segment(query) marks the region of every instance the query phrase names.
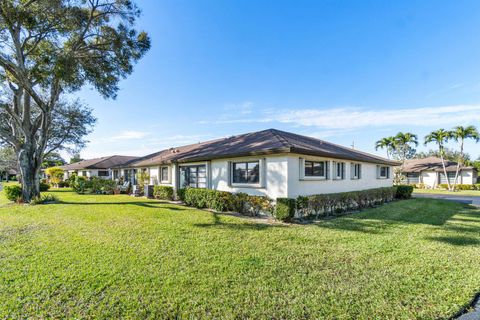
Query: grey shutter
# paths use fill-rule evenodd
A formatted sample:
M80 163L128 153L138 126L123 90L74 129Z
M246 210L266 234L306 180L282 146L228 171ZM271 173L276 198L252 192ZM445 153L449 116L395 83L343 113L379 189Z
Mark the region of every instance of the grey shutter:
M386 167L387 169L387 179L391 178L390 177L390 167Z
M233 162L229 161L227 163L227 182L229 183L227 183L229 187L232 185L232 163Z
M362 165L361 164L357 165L359 166L358 175L358 179L361 179L362 173Z
M267 171L266 158L262 158L259 163L260 163L260 175L259 179L260 185L262 188L266 188L267 175Z
M376 167L376 176L378 180L380 177L380 167L378 164Z
M355 171L355 163L350 163L350 179L354 179Z
M332 178L333 180L337 179L337 168L336 161L332 161L332 171L331 169L332 174Z
M342 171L342 175L341 173L342 179L345 179L345 164L344 161L341 165Z
M326 179L328 180L330 176L330 161L325 161L326 171Z

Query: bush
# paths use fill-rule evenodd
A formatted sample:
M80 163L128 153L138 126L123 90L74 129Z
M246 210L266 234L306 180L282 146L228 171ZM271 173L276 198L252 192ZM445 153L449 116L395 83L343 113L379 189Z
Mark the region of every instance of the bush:
M73 179L74 182L70 184L75 192L79 194L83 194L87 193L87 191L92 189L92 184L86 177L80 176L75 175Z
M474 185L475 189L476 190L480 190L480 184L476 184Z
M17 185L13 185L9 186L5 186L4 191L5 189L5 195L8 200L14 202L20 202L22 198L22 190L21 186Z
M395 198L400 199L410 199L413 191L413 187L412 186L404 185L398 185L400 186L396 186L396 189Z
M67 179L66 181L62 181L58 183L58 187L61 188L68 188L70 185L70 183Z
M180 188L182 189L177 189L176 194L176 199L181 201L184 202L185 202L185 196L186 188Z
M174 192L173 187L169 186L154 186L154 189L153 194L156 199L165 200L173 200Z
M308 196L301 196L297 198L297 207L300 217L309 216L313 216L318 219L321 215L326 216L339 214L346 212L365 208L391 201L395 198L397 191L397 187L386 187L382 188L379 188L357 191L329 194L324 194ZM413 187L407 186L409 188L413 190Z
M290 221L295 216L296 201L295 199L287 198L277 198L276 205L274 212L274 217L279 220L284 221Z
M45 192L49 190L50 189L50 185L46 183L42 182L40 182L40 184L39 188L40 192Z

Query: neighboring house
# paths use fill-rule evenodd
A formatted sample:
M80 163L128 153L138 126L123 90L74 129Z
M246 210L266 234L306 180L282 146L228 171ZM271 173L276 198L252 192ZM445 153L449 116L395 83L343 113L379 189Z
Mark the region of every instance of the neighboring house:
M105 179L114 179L118 178L118 171L111 170L111 168L120 165L122 165L131 161L137 159L137 157L125 156L114 155L114 156L105 157L85 160L75 163L62 166L61 167L65 171L64 175L64 179L67 179L74 173L80 176L83 176L88 178L96 176Z
M151 184L171 186L176 190L187 186L234 192L243 192L253 195L264 195L274 199L278 197L287 197L294 198L301 195L342 192L389 186L393 185L393 167L400 163L363 152L317 139L272 129L168 149L114 167L125 180L136 185L136 173L140 170L148 171Z
M9 170L1 172L0 173L0 181L4 180L8 181L12 180L16 180L18 172L16 170L10 169Z
M444 173L441 159L436 157L429 157L422 159L416 159L406 160L402 172L406 177L408 184L415 184L422 183L429 188L436 188L440 184L447 184L447 177L450 183L454 183L457 166L457 162L445 160L447 174L446 178ZM477 171L474 167L462 166L457 179L457 184L475 184L477 181Z

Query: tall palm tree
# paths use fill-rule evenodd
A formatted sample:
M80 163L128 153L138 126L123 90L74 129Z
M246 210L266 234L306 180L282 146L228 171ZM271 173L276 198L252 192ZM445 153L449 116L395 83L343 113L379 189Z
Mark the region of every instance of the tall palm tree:
M449 181L446 170L444 158L444 151L445 145L452 136L451 132L443 129L439 129L435 131L433 131L424 138L424 144L426 145L429 143L436 143L439 149L439 153L441 158L443 168L443 172L447 181L448 190L451 190L450 182Z
M390 158L390 154L394 151L396 147L395 142L395 137L391 137L393 136L389 137L385 137L379 140L375 143L375 148L376 150L381 149L386 149L387 157L389 160Z
M455 127L450 133L453 140L460 143L460 151L459 158L457 164L454 183L453 186L454 191L456 186L460 168L464 163L464 141L467 139L474 139L477 143L480 139L480 135L476 127L472 125L466 127L460 126Z
M417 135L409 132L403 133L404 132L399 132L394 138L397 149L400 151L400 155L402 162L402 170L406 159L408 150L411 146L412 145L418 146L418 139Z

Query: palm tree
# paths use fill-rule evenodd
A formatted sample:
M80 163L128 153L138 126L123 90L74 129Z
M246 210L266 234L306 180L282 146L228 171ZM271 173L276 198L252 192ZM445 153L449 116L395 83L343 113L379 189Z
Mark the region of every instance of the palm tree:
M463 166L464 162L464 141L467 139L474 139L477 143L480 139L480 135L476 127L472 125L466 127L460 126L455 127L451 132L451 136L455 141L460 143L460 153L457 165L454 182L453 189L454 191L456 186L459 172L460 170L460 166Z
M404 132L400 132L394 137L395 141L395 144L397 148L400 152L400 156L402 161L402 170L406 159L408 150L411 146L412 144L416 146L418 146L418 139L417 135L409 132L403 133Z
M426 145L429 143L436 143L439 149L439 153L441 158L443 168L443 172L447 181L448 190L451 190L450 182L449 181L446 170L444 158L444 146L447 141L452 138L452 133L443 129L439 129L435 131L433 131L424 138L424 144Z
M387 157L389 160L390 158L390 154L395 150L396 146L395 141L395 137L384 137L376 142L375 147L376 150L381 149L386 149Z

